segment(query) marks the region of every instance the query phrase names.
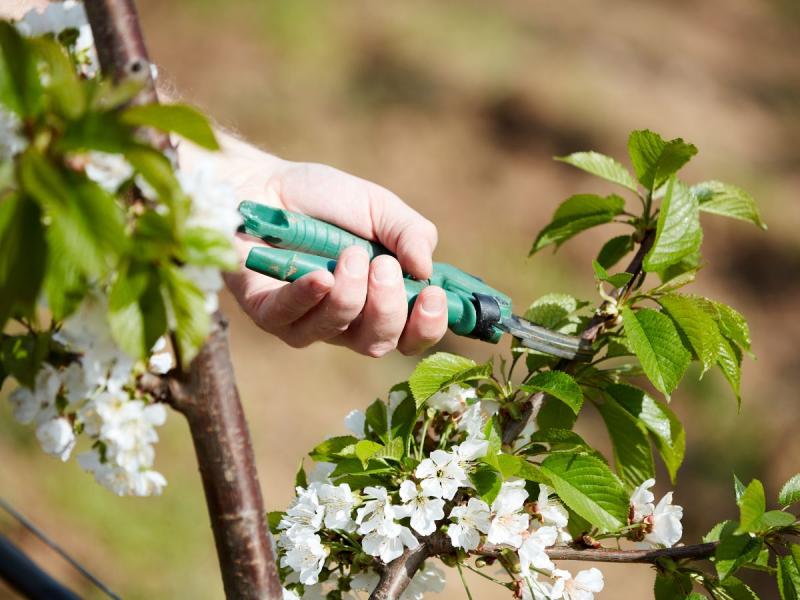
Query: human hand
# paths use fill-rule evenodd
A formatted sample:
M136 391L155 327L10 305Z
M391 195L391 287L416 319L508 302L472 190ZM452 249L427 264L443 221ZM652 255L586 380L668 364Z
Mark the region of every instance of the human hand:
M313 272L289 284L246 270L226 276L226 282L245 312L263 329L274 334L293 347L304 347L318 340L346 346L360 353L375 357L381 356L396 348L406 355L421 352L441 339L447 328L446 298L442 289L429 285L418 297L409 316L401 269L420 279L429 278L432 268L432 254L437 242L436 227L387 190L375 184L324 165L283 161L264 154L271 162L266 182L257 168L238 189L242 197L316 217L339 226L362 237L380 242L398 257L378 256L370 262L364 249L352 247L341 254L334 274L324 271ZM241 235L237 242L243 261L252 247L261 243ZM247 163L251 171L258 161L251 158Z

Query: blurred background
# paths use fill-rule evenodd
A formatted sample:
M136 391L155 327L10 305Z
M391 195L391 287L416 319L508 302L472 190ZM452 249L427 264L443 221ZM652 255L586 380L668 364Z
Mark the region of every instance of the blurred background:
M671 402L687 428L687 453L674 501L687 507L684 542L695 542L714 522L736 515L731 476L763 478L770 497L800 467L797 425L800 378L798 303L800 299L800 78L800 4L795 0L634 1L408 0L401 2L289 0L139 0L149 50L164 80L227 127L284 158L327 163L389 187L439 226L438 260L456 263L511 294L519 311L544 292L563 291L595 301L591 262L603 242L615 233L612 226L583 234L558 253L526 258L531 241L561 200L578 191L608 193L608 187L551 157L589 148L623 158L628 131L642 127L695 143L701 151L683 175L686 180L721 179L745 187L759 200L770 231L711 216L704 217L706 267L691 290L730 303L750 319L757 361L745 360L741 410L719 374L687 378ZM188 428L176 413L162 430L156 466L170 481L161 499L119 499L99 487L71 460L66 466L41 453L31 429L13 423L7 401L0 404L0 492L125 598L220 598L222 587ZM362 408L411 372L416 360L395 353L378 361L325 345L295 351L253 327L229 298L225 298L235 365L256 448L263 491L270 510L283 508L292 495L293 476L301 456L327 434L343 431L341 420L351 408ZM89 598L97 595L74 571L2 513L0 527L52 573ZM606 598L648 598L654 574L647 566L606 567ZM509 350L448 336L437 349L463 353L477 360ZM590 440L607 448L602 422L588 409L577 427ZM505 597L502 589L470 576L475 598ZM454 572L441 598L467 598ZM669 489L662 472L658 494Z

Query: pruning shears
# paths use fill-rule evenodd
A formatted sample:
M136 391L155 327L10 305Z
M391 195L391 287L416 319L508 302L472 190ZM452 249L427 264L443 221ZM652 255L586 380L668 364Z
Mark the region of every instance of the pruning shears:
M487 285L483 280L450 264L434 262L431 278L422 281L405 274L404 284L410 312L419 293L428 285L437 285L446 292L449 329L458 335L475 338L492 343L498 343L504 333L509 333L527 348L562 358L581 361L590 361L595 351L590 342L542 327L512 313L512 302L508 295ZM371 257L391 253L387 248L326 222L308 216L250 201L243 201L238 208L244 222L240 231L265 241L271 247L256 247L250 250L245 264L248 269L281 280L291 282L313 271L322 269L334 272L336 260L343 250L351 246L362 246Z

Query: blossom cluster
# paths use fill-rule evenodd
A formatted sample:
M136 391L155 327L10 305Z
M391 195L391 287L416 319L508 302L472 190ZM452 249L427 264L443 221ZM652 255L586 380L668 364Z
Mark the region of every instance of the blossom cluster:
M35 324L28 324L30 338L49 337L56 352L44 359L30 386L21 385L9 396L15 418L22 423L35 425L37 437L44 451L65 461L69 459L82 436L90 446L76 456L78 461L102 485L119 495L158 495L166 484L165 478L153 468L155 457L154 444L159 440L156 428L166 421L166 409L137 388L139 379L145 371L163 375L176 365L165 337L160 338L145 359L134 358L116 342L109 321L109 296L118 274L114 272L87 282L88 292L64 321L54 323L47 331L37 331ZM23 36L53 36L65 47L81 79L99 78L97 55L83 4L71 0L50 4L42 11L32 10L14 25ZM178 183L190 203L182 227L208 230L230 242L241 222L232 188L216 179L210 163L202 163L190 172L175 171ZM110 194L119 197L134 184L157 214L166 213L166 203L121 154L92 151L69 154L66 162ZM206 312L215 312L222 281L218 266L178 265L183 277L204 294ZM9 161L26 150L28 142L20 127L19 118L0 107L0 162ZM178 326L172 305L165 303L168 330L175 331ZM45 315L48 308L44 298L39 299L37 308Z
M415 421L409 442L421 450L410 460L400 460L387 479L374 478L374 485L359 485L358 479L350 480L339 462L317 462L306 483L296 488L296 496L274 528L287 598L322 598L333 589L344 598L358 598L361 591L371 592L378 580L376 564L387 564L434 535L445 536L460 561L469 556L490 556L509 551L515 556L518 594L528 600L590 600L605 587L602 571L594 567L573 574L551 560L548 549L574 543L569 531L570 514L552 488L542 483L535 485L518 477L506 477L492 499L481 496L473 478L492 452L488 429L500 406L495 398L480 398L478 388L454 383L432 395ZM671 491L656 505L650 489L655 482L650 479L634 490L630 499L630 519L618 537L628 537L650 547L670 547L680 540L682 508L672 505ZM341 438L341 444L356 444L343 447L337 456L350 456L356 446L374 440L374 417L357 410L349 412L344 423L353 436ZM434 577L430 558L402 597L421 598L424 593L442 589L444 581L440 574ZM401 404L411 401L406 391L394 389L384 406L389 424L402 412ZM437 443L425 445L428 434L438 438Z

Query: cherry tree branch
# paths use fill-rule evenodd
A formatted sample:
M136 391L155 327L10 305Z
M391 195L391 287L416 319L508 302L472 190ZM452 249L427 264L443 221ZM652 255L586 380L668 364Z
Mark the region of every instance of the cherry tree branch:
M421 545L417 549L409 550L383 568L379 582L369 600L397 600L427 557L454 552L447 539L446 543L439 539L439 533L421 540ZM662 557L705 558L713 554L713 545L704 545L645 551L635 550L631 551L596 549L552 548L547 551L553 559L613 562L639 562L652 563ZM535 418L546 396L543 392L537 392L526 398L518 419L509 418L503 425L502 439L504 445L511 445L520 434L530 419ZM613 291L612 296L618 298L625 294L630 287L634 286L643 274L643 260L655 240L655 230L646 230L634 256L625 271L632 275L629 284ZM610 320L603 314L601 305L581 334L582 339L594 342ZM569 372L581 363L561 359L554 369ZM484 552L483 556L492 556Z
M194 444L219 560L226 595L231 598L281 600L283 594L265 517L266 513L258 479L250 435L236 386L228 347L227 324L220 313L215 313L211 333L186 373L178 371L164 377L145 375L139 381L140 387L148 391L157 399L169 403L186 416ZM133 0L87 0L85 6L95 39L102 70L116 81L133 78L141 82L144 87L133 102L142 103L158 102L149 61ZM168 136L148 130L149 141L162 150L171 151Z

